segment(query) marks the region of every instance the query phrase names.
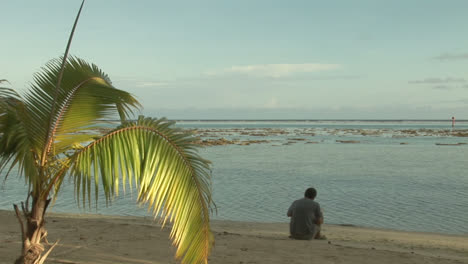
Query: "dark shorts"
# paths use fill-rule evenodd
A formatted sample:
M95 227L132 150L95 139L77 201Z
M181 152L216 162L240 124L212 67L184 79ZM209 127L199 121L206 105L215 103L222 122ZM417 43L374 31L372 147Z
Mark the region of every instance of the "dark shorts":
M309 234L291 234L291 238L299 240L311 240L315 238L320 231L320 227L319 225L315 225L314 232Z

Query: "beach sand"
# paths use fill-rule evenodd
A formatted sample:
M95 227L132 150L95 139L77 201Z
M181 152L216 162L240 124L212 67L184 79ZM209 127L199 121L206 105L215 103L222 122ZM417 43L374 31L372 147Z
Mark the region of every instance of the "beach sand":
M215 239L215 244L208 263L231 263L242 264L265 263L286 263L290 264L315 263L325 264L332 263L347 263L354 264L377 263L381 264L406 263L418 264L427 263L468 263L468 235L459 236L427 233L405 232L348 226L324 225L323 232L328 240L300 241L288 239L288 223L255 223L223 221L212 221L212 228ZM136 263L180 263L174 260L175 249L168 238L170 229L166 227L162 229L159 224L150 218L91 215L49 214L46 217L50 243L60 239L59 245L53 250L46 263ZM12 263L19 254L21 246L19 225L13 211L0 211L0 263Z

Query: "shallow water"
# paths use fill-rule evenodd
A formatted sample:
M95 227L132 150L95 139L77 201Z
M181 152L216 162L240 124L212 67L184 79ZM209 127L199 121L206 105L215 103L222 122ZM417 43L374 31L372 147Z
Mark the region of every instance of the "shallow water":
M217 206L217 214L212 218L245 221L274 222L287 222L286 211L293 200L300 198L307 187L314 186L318 191L317 201L322 205L326 223L347 224L404 230L462 234L468 234L468 145L452 146L440 146L435 144L468 143L468 138L435 135L395 137L397 130L422 128L440 130L447 129L447 124L439 122L336 122L182 122L178 125L186 128L217 129L211 136L218 134L224 138L255 139L266 138L272 142L245 146L231 145L206 147L201 150L201 155L213 162L213 196ZM135 206L135 194L128 193L117 198L110 207L106 208L103 197L97 209L84 210L78 208L74 199L72 185L65 182L66 186L52 210L56 212L83 212L125 215L148 215L145 208ZM11 209L12 203L24 200L26 191L23 182L12 174L0 192L0 209ZM221 132L232 128L242 129L281 128L289 133L262 137ZM375 136L365 136L348 133L347 129L388 130ZM305 130L314 130L315 135L301 136L306 140L285 144ZM359 144L342 144L335 140L358 140ZM468 123L457 124L457 129L468 129ZM316 144L306 144L313 140Z

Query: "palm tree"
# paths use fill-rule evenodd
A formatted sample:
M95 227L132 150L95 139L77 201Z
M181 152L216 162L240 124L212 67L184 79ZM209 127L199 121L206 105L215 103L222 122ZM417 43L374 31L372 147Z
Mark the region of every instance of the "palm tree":
M64 56L50 61L36 75L29 91L22 95L9 88L0 88L0 171L8 177L12 169L17 168L19 176L23 176L29 187L26 202L21 204L21 209L14 204L15 211L21 226L22 252L16 263L43 263L49 253L57 244L45 248L47 233L44 220L49 204L56 199L66 177L73 180L77 200L84 203L97 199L100 192L104 192L107 202L117 195L120 189L137 187L139 203L147 203L154 214L164 224L168 222L172 223L171 239L177 247L176 258L181 258L183 263L206 263L213 241L209 226L209 214L212 203L209 161L198 156L195 140L192 136L173 126L173 122L163 119L140 117L132 122L127 119L141 106L131 94L113 87L109 77L95 65L75 57L67 58L74 27ZM120 118L120 126L103 133L105 120Z

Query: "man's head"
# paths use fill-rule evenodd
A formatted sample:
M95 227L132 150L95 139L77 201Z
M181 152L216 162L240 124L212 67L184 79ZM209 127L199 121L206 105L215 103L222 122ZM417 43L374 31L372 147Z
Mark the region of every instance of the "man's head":
M317 192L315 188L308 188L305 192L304 196L307 198L311 199L315 199L315 198L317 194Z

